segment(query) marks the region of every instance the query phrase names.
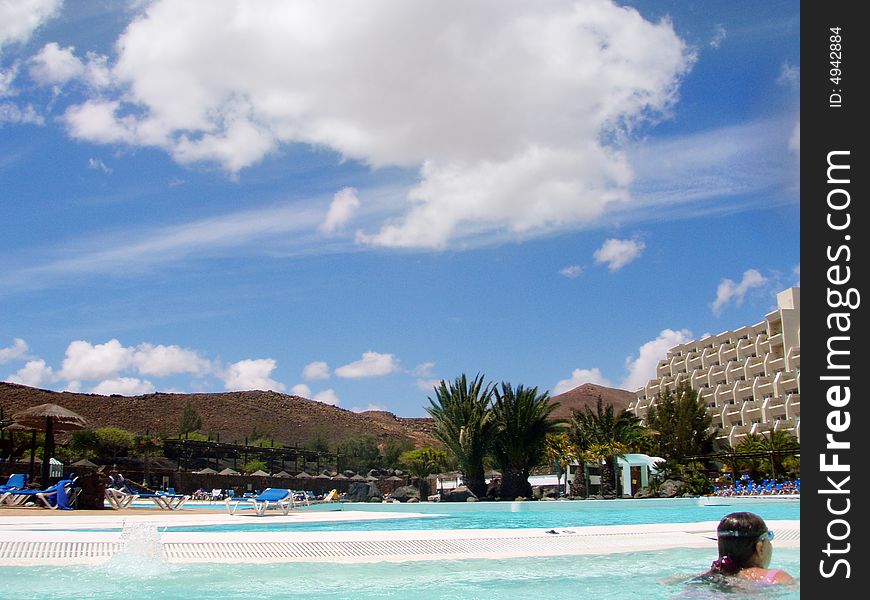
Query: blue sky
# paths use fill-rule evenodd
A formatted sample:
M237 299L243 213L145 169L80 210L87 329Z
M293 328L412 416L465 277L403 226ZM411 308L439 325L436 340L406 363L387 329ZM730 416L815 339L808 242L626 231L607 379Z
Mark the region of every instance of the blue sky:
M467 372L557 393L589 381L633 390L654 374L655 363L673 344L758 321L775 306L775 292L799 283L799 4L795 2L477 2L221 2L25 0L0 5L0 378L49 389L111 394L276 389L356 410L379 408L404 416L422 416L433 382Z

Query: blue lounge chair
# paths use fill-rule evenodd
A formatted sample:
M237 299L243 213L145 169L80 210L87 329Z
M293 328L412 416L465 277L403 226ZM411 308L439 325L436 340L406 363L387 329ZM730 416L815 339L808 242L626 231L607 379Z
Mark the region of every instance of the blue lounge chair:
M23 489L26 484L27 478L27 474L13 474L8 477L6 484L0 485L0 492L13 491L11 490Z
M290 509L295 505L293 491L285 488L268 488L257 496L251 497L227 498L225 501L228 513L234 515L240 506L244 504L253 508L257 516L263 516L267 510L271 508L280 510L284 515L288 514Z
M74 485L74 479L65 479L43 490L15 490L4 492L0 500L13 505L22 505L29 501L40 502L48 509L73 510L73 504L78 494L78 490Z
M7 483L0 485L0 504L3 504L10 497L5 493L25 489L27 478L27 474L13 474L8 477Z
M146 493L135 490L124 478L122 474L117 474L114 478L116 489L122 490L128 494L133 494L140 498L151 499L157 507L166 510L177 510L181 508L189 498L189 496L180 494L170 494L166 492L159 491L155 493Z

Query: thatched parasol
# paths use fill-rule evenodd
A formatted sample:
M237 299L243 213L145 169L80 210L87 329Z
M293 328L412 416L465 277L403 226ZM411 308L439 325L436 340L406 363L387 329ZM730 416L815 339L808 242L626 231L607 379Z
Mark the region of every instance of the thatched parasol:
M346 480L349 478L348 477L341 473L339 473L332 477L332 479L341 480Z
M233 469L229 468L226 468L221 471L217 474L224 475L239 475L241 474L237 471Z
M262 470L257 470L249 475L253 476L262 476L266 477L270 476L269 474Z
M301 471L295 475L295 478L312 478L312 476L306 472L305 471Z
M83 417L56 404L46 403L13 414L13 418L18 424L45 432L45 440L41 479L43 486L47 485L50 469L50 459L54 450L54 431L69 431L82 429L87 426L87 422Z
M217 471L209 467L204 468L197 471L193 471L194 474L217 474Z
M291 475L282 469L281 471L280 471L274 475L274 477L287 478L291 477Z
M95 468L99 466L86 458L83 458L73 463L69 466L77 467L75 466L82 467L86 467Z

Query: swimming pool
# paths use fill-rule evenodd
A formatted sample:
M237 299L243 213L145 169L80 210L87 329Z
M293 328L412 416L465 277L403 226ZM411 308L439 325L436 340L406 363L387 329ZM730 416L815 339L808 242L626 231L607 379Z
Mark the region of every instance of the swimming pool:
M707 568L713 557L707 549L672 549L660 551L618 554L515 559L350 564L308 563L278 564L205 564L177 565L120 558L96 567L0 567L0 599L19 600L50 598L60 600L87 598L98 600L125 597L159 597L164 600L204 598L275 600L328 600L344 598L363 600L378 598L452 599L552 598L640 599L761 598L791 599L800 597L799 586L771 586L747 588L743 593L726 593L685 581ZM798 577L800 573L799 548L775 549L774 564Z
M697 498L545 502L439 503L388 504L378 503L347 503L339 506L343 509L376 513L414 513L432 515L422 518L310 523L273 523L266 519L257 520L247 519L228 525L169 527L169 531L203 532L208 531L358 531L473 529L559 528L605 525L620 525L717 521L730 512L751 511L767 520L800 520L800 502L739 501L729 505L702 506ZM321 505L325 511L330 505Z

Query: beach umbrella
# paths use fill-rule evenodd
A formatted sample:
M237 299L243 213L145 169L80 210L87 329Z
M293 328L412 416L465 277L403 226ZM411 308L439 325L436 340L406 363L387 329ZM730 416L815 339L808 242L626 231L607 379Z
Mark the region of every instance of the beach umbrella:
M285 471L283 470L275 474L274 477L288 478L292 476L291 475Z
M339 473L332 477L332 479L342 480L346 480L349 478L348 477L341 473Z
M365 479L367 481L379 481L379 478L372 475L368 475Z
M269 473L267 473L262 470L258 470L250 474L252 476L264 476L268 477L269 475Z
M388 478L387 477L387 481L404 481L404 479L395 475Z
M355 476L350 477L350 480L355 481L364 481L367 479L366 478L358 474L354 475Z
M311 478L312 476L304 471L302 471L295 475L296 478L301 478L305 479L307 478Z
M46 403L15 413L12 417L18 424L45 432L44 459L52 457L54 449L54 431L68 431L84 429L87 425L87 421L81 416L56 404ZM41 472L43 486L47 485L50 468L49 460L43 460Z
M86 458L83 458L78 461L71 463L71 466L86 467L95 468L99 466Z
M330 476L323 473L320 474L315 476L314 478L319 479L331 479L331 477Z
M221 471L217 474L224 475L239 475L241 474L237 471L233 469L229 468L226 468Z
M209 467L206 467L202 469L197 471L192 472L195 474L217 474L217 471Z

